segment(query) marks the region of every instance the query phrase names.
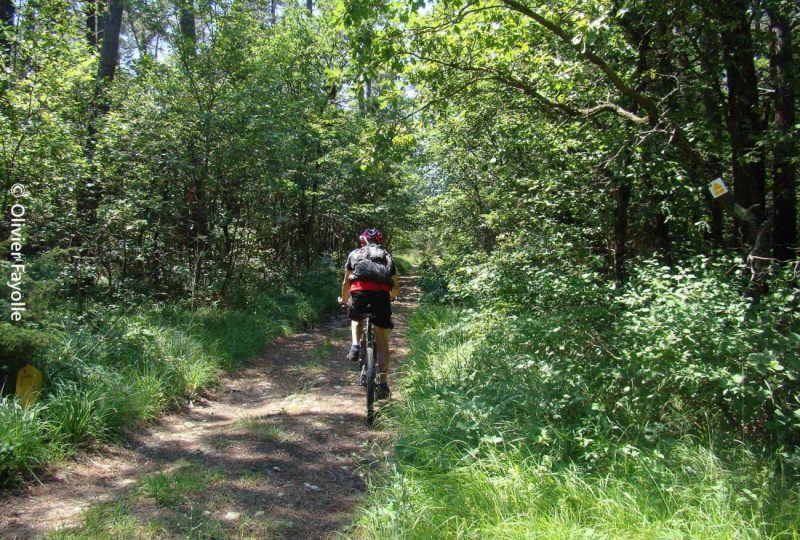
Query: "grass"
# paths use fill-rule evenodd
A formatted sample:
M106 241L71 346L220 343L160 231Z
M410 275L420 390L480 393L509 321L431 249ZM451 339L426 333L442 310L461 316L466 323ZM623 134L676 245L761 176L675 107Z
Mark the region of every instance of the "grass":
M73 445L78 445L94 440L105 440L110 437L110 433L117 410L113 399L108 393L107 388L74 381L64 381L58 383L46 404L46 415L54 428L54 434L67 443Z
M129 498L122 498L112 502L97 505L92 507L82 515L82 524L78 527L65 529L53 532L47 535L48 540L69 540L127 538L146 539L158 537L156 530L145 528L137 517L131 514L131 502Z
M309 357L302 362L291 365L287 368L293 375L307 379L318 374L318 372L330 358L333 350L333 342L332 338L327 338L324 343L316 347L309 353Z
M3 397L0 402L0 425L2 429L0 436L0 477L8 477L21 473L35 476L36 470L63 457L65 448L54 435L55 427L44 415L44 407L38 403L26 408L21 406L15 398Z
M218 435L213 437L210 441L210 446L218 452L223 452L230 447L234 442L225 435Z
M223 477L219 471L210 471L197 464L182 461L169 471L160 471L143 477L131 491L108 502L94 505L83 513L81 523L77 526L50 533L46 538L54 540L109 538L134 538L138 539L172 537L201 538L217 538L226 536L220 523L203 512L202 506L196 503ZM142 510L154 502L156 510Z
M247 511L239 506L235 494L230 491L230 478L221 470L208 470L200 463L181 461L169 470L156 472L143 477L131 488L110 501L94 505L84 511L78 525L49 533L46 538L53 540L137 539L186 538L196 539L223 538L259 539L280 536L292 523L265 515L248 515ZM258 487L266 479L261 472L249 471L238 476L238 480L250 489ZM241 512L238 519L228 521L223 516L232 509Z
M97 305L89 307L84 315L57 331L46 334L56 337L38 353L36 364L45 374L45 387L36 406L22 409L14 397L3 397L0 403L0 485L22 481L43 468L68 456L77 449L102 441L117 441L125 426L150 422L166 409L185 401L195 399L217 383L221 371L234 369L261 352L276 338L318 319L322 311L334 307L337 288L334 273L317 272L300 278L295 288L239 290L225 305L194 310L178 305L151 307L141 306L136 310ZM315 351L312 361L319 363L331 346ZM6 342L15 336L6 332Z
M221 473L214 471L209 471L196 464L181 462L171 471L166 473L162 471L146 476L140 481L138 493L151 498L160 506L174 507L184 502L188 497L197 495L205 491L215 482L221 478Z
M293 364L286 369L297 377L303 376L307 379L314 375L313 371L318 370L324 366L320 359L312 357L300 363Z
M329 358L333 349L333 343L329 337L323 344L319 346L314 348L311 353L312 359L321 364L325 360Z
M410 322L411 353L402 366L398 382L406 399L387 409L387 422L396 435L394 456L385 472L371 476L369 493L351 533L357 538L496 538L501 539L622 538L643 539L660 538L800 538L800 488L789 476L776 472L776 462L756 448L719 433L707 436L662 434L659 440L649 441L599 427L593 431L571 427L572 417L546 418L537 403L547 396L540 380L519 380L524 371L497 367L512 360L512 349L501 350L487 346L497 330L508 332L503 323L448 307L423 305ZM522 341L540 339L535 335L524 335Z
M271 442L283 439L286 435L285 431L282 427L270 423L265 419L256 417L248 416L239 419L233 423L234 428L241 430L263 442Z
M683 449L687 462L695 466L690 474L678 471L656 481L650 476L657 470L650 464L603 476L588 475L575 468L556 469L550 464L510 453L494 452L472 463L456 466L444 473L438 474L403 467L374 487L372 503L359 520L367 538L585 538L791 538L797 536L796 495L787 500L774 500L767 493L737 490L738 474L724 468L712 454L700 447L688 443ZM778 523L769 520L770 507L786 514L776 516ZM746 463L745 472L759 472Z
M49 540L61 540L132 539L143 540L167 538L186 538L197 539L220 538L239 538L243 536L229 530L218 520L206 514L202 508L192 506L185 510L169 508L163 509L155 513L145 513L136 505L142 502L134 496L123 496L111 502L95 505L83 513L81 522L78 526L66 528L50 533L45 537Z
M239 477L239 481L246 486L250 487L254 487L262 484L267 480L267 476L262 473L258 471L246 471L241 473Z

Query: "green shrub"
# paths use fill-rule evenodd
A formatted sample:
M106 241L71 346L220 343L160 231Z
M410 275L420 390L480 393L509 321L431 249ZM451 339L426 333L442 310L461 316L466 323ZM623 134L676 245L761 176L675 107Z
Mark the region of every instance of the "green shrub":
M536 254L522 250L513 257L498 252L484 261L438 268L441 298L462 307L426 304L411 319L409 336L411 353L402 366L399 382L405 399L384 410L396 436L391 475L377 480L359 524L364 537L421 538L429 537L482 538L562 537L640 538L667 537L716 538L723 537L768 538L798 535L800 521L796 509L800 494L794 475L800 468L798 399L800 316L794 308L799 296L789 276L771 275L769 295L756 305L741 295L746 279L735 260L695 258L669 268L652 261L641 262L631 270L630 282L622 289L591 270L540 266Z
M28 364L38 364L45 351L52 345L56 338L52 334L38 330L27 328L6 323L0 323L0 391L7 393L13 393L16 385L16 375L19 369Z
M444 263L436 264L432 261L424 258L420 263L418 268L420 273L420 277L419 281L422 292L422 301L426 303L443 302L453 299L453 295L449 289L448 269Z
M54 426L43 414L47 409L38 403L28 407L22 407L14 397L1 397L0 402L0 484L17 479L21 473L32 474L41 467L57 459L62 455L60 442L54 436Z
M700 430L711 416L744 436L758 436L773 444L800 445L800 313L791 308L798 298L798 290L780 276L773 277L771 294L755 305L741 294L740 282L726 275L736 261L698 258L673 269L653 262L640 266L619 301L625 308L617 322L613 342L618 353L599 385L615 414L630 414L631 420L652 421L659 416L671 417L671 411L681 411L681 421L692 420Z
M537 537L555 538L592 535L603 538L719 537L768 538L798 533L800 521L794 509L800 500L800 488L777 471L782 460L749 450L748 444L731 442L724 424L706 426L707 433L690 424L678 427L679 412L672 411L672 432L656 422L638 424L638 416L610 414L604 397L605 370L618 370L604 351L618 329L604 317L576 306L543 315L470 310L461 310L429 304L416 312L410 324L411 355L404 362L399 382L405 398L388 409L388 420L397 436L390 476L376 479L357 525L359 534L369 538L481 537L526 538L535 530ZM604 342L590 324L599 320ZM669 400L667 389L658 398Z
M793 309L799 293L786 276L772 276L770 293L756 306L741 294L744 277L735 271L736 260L695 258L673 268L649 261L632 268L630 282L623 290L589 272L558 272L499 257L462 270L462 277L449 287L457 297L477 299L467 305L480 306L475 325L483 339L475 350L474 370L468 370L469 383L458 389L458 394L490 396L495 411L508 421L537 430L547 427L541 418L556 418L564 448L589 453L599 450L585 441L614 430L634 439L654 437L656 433L700 434L711 424L726 432L732 430L740 437L757 437L774 449L783 446L786 459L797 460L800 455L794 451L800 441L800 313Z
M401 255L394 253L393 257L396 267L398 274L402 275L406 275L410 273L414 265L415 255Z

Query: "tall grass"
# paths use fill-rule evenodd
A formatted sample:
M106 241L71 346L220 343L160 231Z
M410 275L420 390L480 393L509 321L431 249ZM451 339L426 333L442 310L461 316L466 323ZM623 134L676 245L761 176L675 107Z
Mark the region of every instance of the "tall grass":
M198 396L217 383L221 370L231 370L260 353L275 338L318 319L321 312L334 306L337 290L336 278L331 271L318 271L302 277L294 286L277 289L251 288L231 296L226 304L194 310L178 305L123 310L96 306L84 317L63 329L51 347L43 352L36 363L45 373L45 386L36 405L25 410L13 397L5 397L0 404L0 483L15 481L69 454L78 447L117 439L125 426L151 421L167 408Z
M411 356L405 361L398 381L406 398L392 406L386 419L397 435L388 473L372 478L369 494L354 528L358 538L797 538L800 534L800 487L778 471L776 460L712 427L712 433L666 433L640 426L620 425L607 419L600 404L579 405L592 386L587 379L575 379L556 364L536 362L533 343L553 338L547 336L560 321L519 323L525 313L514 319L494 317L489 313L430 305L420 308L410 323ZM567 332L559 343L571 342Z
M62 453L62 446L54 435L54 426L43 414L45 407L38 404L23 408L13 397L2 397L0 401L0 477L8 478L23 473L33 475L38 468L61 457Z
M432 475L427 471L404 467L397 470L374 492L371 504L361 517L361 530L367 538L585 538L739 538L790 537L797 534L796 493L781 501L767 491L738 488L736 475L722 467L714 457L700 447L687 443L683 463L675 463L668 476L661 475L657 483L650 476L652 464L631 464L630 469L603 476L588 475L575 468L554 469L551 464L496 450L471 463L457 465L443 473ZM744 472L759 473L746 460Z

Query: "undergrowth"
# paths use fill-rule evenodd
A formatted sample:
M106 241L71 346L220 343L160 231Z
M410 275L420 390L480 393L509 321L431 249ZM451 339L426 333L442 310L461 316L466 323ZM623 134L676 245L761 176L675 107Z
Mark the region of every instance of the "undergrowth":
M782 307L795 298L776 276L773 294L756 307L738 293L726 265L702 259L675 270L649 262L640 265L624 290L607 284L591 273L545 270L516 264L513 269L492 263L460 269L458 279L431 278L428 284L436 297L457 303L423 305L410 322L410 350L398 376L404 399L390 406L385 420L397 435L388 473L373 477L368 499L355 526L357 537L374 538L795 538L800 537L800 487L797 482L797 402L792 388L797 370L797 314Z
M32 362L44 372L45 385L36 403L28 408L22 407L14 396L5 396L0 403L0 483L12 483L37 473L42 467L67 457L78 448L99 442L117 440L126 426L151 421L165 409L195 398L216 384L221 370L231 370L260 352L277 337L288 334L295 328L317 320L321 312L334 306L337 289L335 275L326 270L304 276L291 287L238 291L224 304L193 309L182 305L111 307L99 305L88 308L82 317L50 325L35 335L47 335L49 343L33 355ZM3 335L16 335L10 330Z

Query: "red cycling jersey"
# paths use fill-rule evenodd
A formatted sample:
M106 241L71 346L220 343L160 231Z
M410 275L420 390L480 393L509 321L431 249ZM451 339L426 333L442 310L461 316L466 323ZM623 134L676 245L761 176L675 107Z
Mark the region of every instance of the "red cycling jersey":
M385 283L377 283L368 281L360 280L353 280L350 285L350 292L363 291L383 291L390 292L392 288L391 286Z

